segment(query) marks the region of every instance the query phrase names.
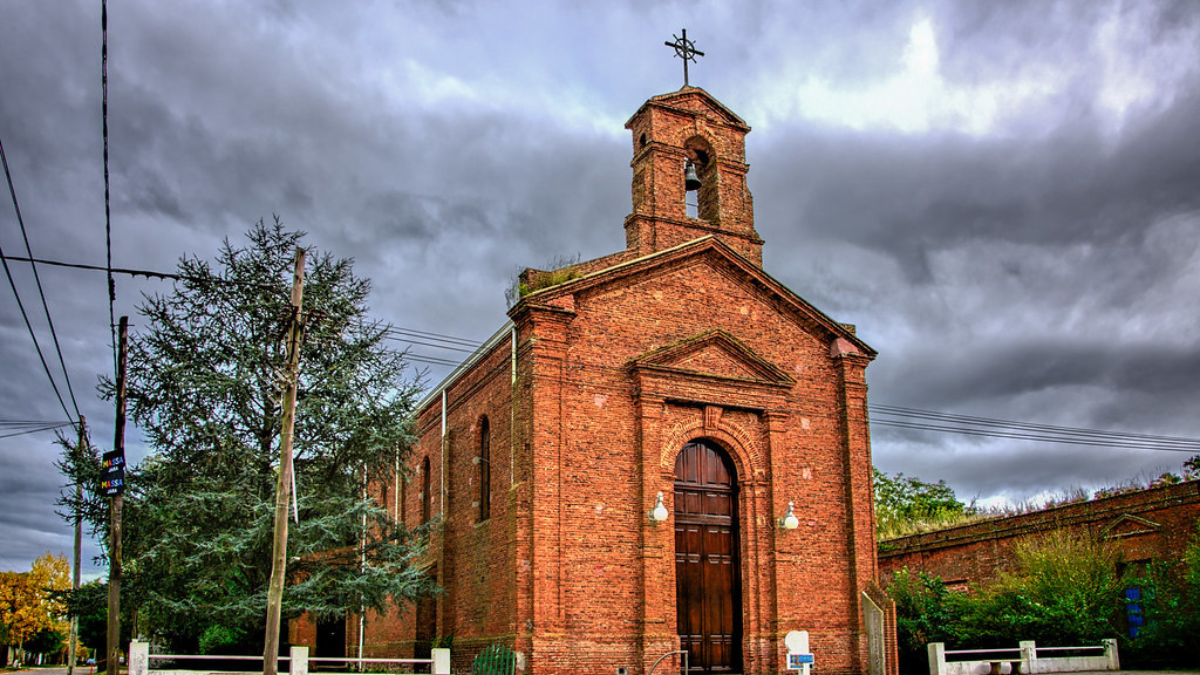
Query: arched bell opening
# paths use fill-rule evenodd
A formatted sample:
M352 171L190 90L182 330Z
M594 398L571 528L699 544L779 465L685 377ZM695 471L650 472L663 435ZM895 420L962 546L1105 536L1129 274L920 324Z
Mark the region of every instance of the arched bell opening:
M685 154L684 175L686 216L712 222L716 222L719 209L717 198L715 160L711 146L704 137L694 136L684 143Z

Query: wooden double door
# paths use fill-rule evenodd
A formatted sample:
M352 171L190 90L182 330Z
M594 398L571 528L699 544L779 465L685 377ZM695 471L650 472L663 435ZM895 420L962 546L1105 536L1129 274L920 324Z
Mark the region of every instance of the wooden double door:
M691 669L696 672L715 673L740 673L742 669L742 607L740 587L736 472L727 454L715 444L701 440L688 443L678 455L675 468L674 498L677 628L683 649L688 650Z

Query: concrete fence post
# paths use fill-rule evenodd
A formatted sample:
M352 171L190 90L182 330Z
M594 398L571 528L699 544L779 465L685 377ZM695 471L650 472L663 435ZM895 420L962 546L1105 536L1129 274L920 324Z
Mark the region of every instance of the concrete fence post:
M1036 641L1020 641L1019 646L1021 653L1023 671L1029 675L1033 675L1039 672L1037 665Z
M149 667L149 642L134 640L129 644L128 659L128 675L148 675Z
M433 666L432 671L432 675L450 675L451 671L451 658L450 649L446 648L434 648L432 651Z
M934 642L927 645L930 675L946 675L945 644L938 642Z
M309 648L306 646L298 646L292 645L290 649L289 671L290 675L308 675L309 668L308 665L308 656Z
M1117 643L1116 639L1106 639L1102 641L1105 648L1104 654L1107 661L1107 670L1120 671L1120 667Z

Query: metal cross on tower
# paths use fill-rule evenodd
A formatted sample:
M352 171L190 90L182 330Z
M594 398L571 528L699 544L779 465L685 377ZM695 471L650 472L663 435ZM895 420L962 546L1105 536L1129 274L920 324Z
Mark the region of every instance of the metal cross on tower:
M696 62L696 56L704 56L704 53L695 49L694 42L687 39L686 29L682 29L682 37L673 35L675 42L664 42L665 45L675 49L675 55L683 60L685 87L689 86L688 69L688 61Z

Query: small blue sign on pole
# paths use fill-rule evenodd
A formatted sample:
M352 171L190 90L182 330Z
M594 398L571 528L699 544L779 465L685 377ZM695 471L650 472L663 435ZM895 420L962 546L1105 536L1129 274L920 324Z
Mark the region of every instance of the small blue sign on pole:
M788 660L787 669L792 670L801 670L806 665L810 665L814 664L814 654L808 654L788 653Z

